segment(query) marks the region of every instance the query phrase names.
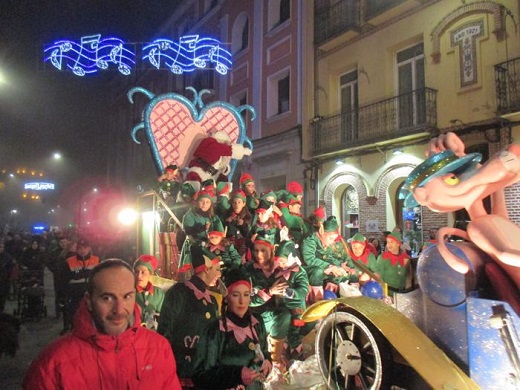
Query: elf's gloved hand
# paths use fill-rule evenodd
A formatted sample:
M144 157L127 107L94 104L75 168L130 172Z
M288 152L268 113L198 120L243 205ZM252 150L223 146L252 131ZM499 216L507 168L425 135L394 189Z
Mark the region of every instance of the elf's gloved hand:
M246 386L250 386L253 382L253 380L260 376L260 373L254 370L244 366L241 371L241 377L242 381Z

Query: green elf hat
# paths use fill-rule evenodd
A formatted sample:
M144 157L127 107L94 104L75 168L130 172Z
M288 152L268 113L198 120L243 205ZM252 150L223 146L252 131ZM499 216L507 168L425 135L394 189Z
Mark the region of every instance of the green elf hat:
M261 212L265 212L272 211L272 209L273 203L264 199L260 199L257 209L255 211L257 214Z
M146 255L142 255L134 262L133 269L136 270L138 266L143 266L147 268L151 274L154 274L156 269L158 265L158 261L154 256L145 254Z
M205 187L207 188L202 188L200 191L195 194L195 197L196 201L197 201L201 199L206 198L210 199L213 203L216 201L216 197L215 194L214 189L210 187Z
M331 216L324 221L323 225L324 231L325 233L338 232L339 225L335 216Z
M231 191L232 187L232 183L230 182L218 182L217 185L216 191L218 196L222 195L227 192Z
M404 207L413 207L419 205L413 196L413 192L415 188L423 186L432 179L450 173L459 174L472 169L481 161L482 157L481 153L471 153L461 157L456 156L452 150L446 150L432 156L419 165L411 172L400 191L399 198L404 200Z
M233 269L229 271L226 275L224 282L226 286L228 293L232 292L236 287L240 285L244 285L248 287L251 292L252 286L251 281L249 277L242 269L238 268L239 269Z
M191 199L193 199L196 194L196 189L189 183L186 182L182 184L181 189L181 193L182 195Z
M268 191L262 194L260 198L262 201L262 199L267 200L267 198L274 198L275 202L277 200L277 196L275 192L271 190L272 191Z
M274 248L274 236L265 232L260 232L255 239L254 242L255 246L257 244L268 246L272 249Z
M214 219L207 234L209 235L207 236L216 236L225 237L226 234L225 229L220 219L218 218L214 218Z
M390 240L392 240L396 242L400 245L402 244L402 236L400 232L395 231L393 232L392 232L386 237L387 241Z
M201 273L214 266L220 263L220 257L203 247L199 244L194 244L190 247L190 251L192 260L192 264L195 274Z
M254 182L254 180L253 176L249 173L243 173L240 178L239 181L240 186L244 189L246 185L251 182Z
M291 240L285 240L287 241L282 241L279 246L277 246L275 253L275 258L281 257L282 258L288 258L291 254L295 257L299 257L296 244Z
M171 171L176 172L174 171L178 170L178 166L174 164L171 164L169 165L164 168L164 172Z
M299 200L296 196L289 194L287 198L287 203L288 205L299 204L301 205L302 204L301 200Z
M366 243L366 237L362 234L358 232L351 238L351 242L364 243Z
M232 200L236 198L242 199L245 203L246 199L246 195L244 191L240 189L233 191L231 195L230 200Z

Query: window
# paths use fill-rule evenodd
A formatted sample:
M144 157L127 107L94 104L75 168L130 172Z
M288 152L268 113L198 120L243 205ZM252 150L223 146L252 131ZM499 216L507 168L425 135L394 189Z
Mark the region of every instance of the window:
M290 111L290 72L288 68L272 76L268 79L267 92L267 116L270 117L282 114L286 112Z
M398 80L399 128L402 129L419 125L424 123L426 118L425 113L425 94L424 89L425 85L424 64L424 53L423 42L397 53L396 62L397 62Z
M289 74L281 80L278 80L278 114L281 114L285 112L289 111L289 101L290 89Z
M358 83L357 70L355 70L340 76L340 93L341 129L341 137L342 143L348 143L358 139L358 126L357 122L358 108Z
M290 0L282 0L280 1L279 14L279 23L277 24L281 24L290 18Z
M230 103L236 107L239 107L247 104L247 91L245 90L243 91L238 93L234 95L230 98ZM244 122L246 122L246 117L249 110L243 110L241 113L242 119L243 117Z
M268 7L268 31L272 30L281 24L290 19L290 0L270 0Z
M237 17L233 26L232 35L232 52L235 54L245 49L249 46L249 20L247 14L243 13Z

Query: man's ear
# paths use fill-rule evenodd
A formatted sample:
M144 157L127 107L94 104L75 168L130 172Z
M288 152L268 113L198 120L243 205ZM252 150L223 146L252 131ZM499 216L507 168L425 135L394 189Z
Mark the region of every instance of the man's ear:
M90 313L92 310L92 306L90 294L87 291L86 293L85 291L84 296L86 300L87 307Z

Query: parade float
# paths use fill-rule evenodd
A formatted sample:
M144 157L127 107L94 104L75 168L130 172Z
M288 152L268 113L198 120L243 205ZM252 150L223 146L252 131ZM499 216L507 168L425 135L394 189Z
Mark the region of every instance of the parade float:
M170 202L156 190L149 191L140 196L138 203L140 217L138 229L138 253L154 253L160 262L159 267L160 276L169 279L178 279L179 249L177 235L182 234L181 223L186 204L185 200L198 191L202 182L209 180L232 181L238 160L252 153L252 143L246 135L246 129L243 113L250 112L253 121L256 113L251 105L236 106L220 100L205 104L202 97L210 92L206 89L199 92L189 86L187 90L193 94L193 101L178 93L169 93L156 96L145 88L135 87L128 92L128 99L133 103L134 95L138 93L144 94L149 100L143 111L142 121L133 128L132 137L137 144L141 143L136 136L139 131L144 131L158 174L168 167L175 167L183 177L178 179L182 186L183 202L174 199ZM160 220L165 218L169 221L161 228Z
M393 387L409 389L520 389L519 329L520 297L519 291L520 263L519 228L508 217L503 189L520 181L520 147L513 144L482 165L478 153L465 154L463 142L454 134L448 133L430 141L427 160L415 168L406 181L401 194L406 206L421 205L437 212L449 212L465 208L471 219L466 231L447 227L439 230L436 244L426 248L420 256L417 268L418 286L411 292L393 294L391 305L375 280L365 289L364 296L321 301L308 308L303 317L306 322L320 320L315 344L319 368L328 386L335 389L388 389ZM486 212L482 200L490 195L493 206L491 212Z

